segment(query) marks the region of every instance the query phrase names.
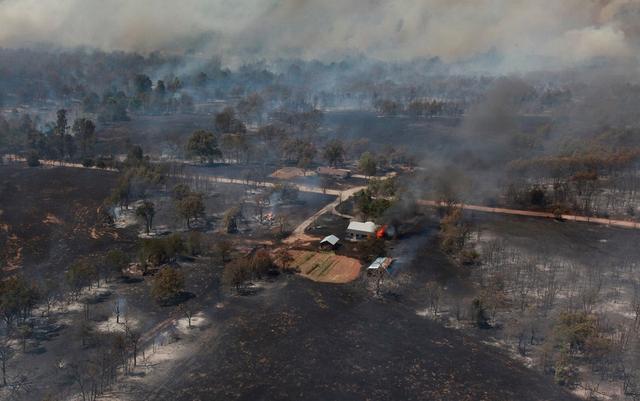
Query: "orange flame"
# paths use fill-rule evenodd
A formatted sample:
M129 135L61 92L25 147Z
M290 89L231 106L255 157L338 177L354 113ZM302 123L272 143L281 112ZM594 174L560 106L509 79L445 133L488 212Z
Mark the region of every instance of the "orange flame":
M379 229L378 229L376 233L376 237L377 239L381 239L384 238L387 226L388 225L384 225Z

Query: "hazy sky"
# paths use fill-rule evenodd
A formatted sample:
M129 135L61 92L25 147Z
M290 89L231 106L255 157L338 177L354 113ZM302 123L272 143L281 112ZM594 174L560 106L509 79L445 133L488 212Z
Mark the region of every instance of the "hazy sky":
M60 46L87 46L110 50L114 49L143 51L160 50L178 51L196 47L205 53L220 54L226 59L293 57L335 59L356 53L387 60L404 60L413 58L438 56L447 61L458 61L489 52L498 55L509 67L522 68L535 64L567 66L601 57L635 61L640 37L640 0L17 0L0 0L0 47L28 46L45 42Z

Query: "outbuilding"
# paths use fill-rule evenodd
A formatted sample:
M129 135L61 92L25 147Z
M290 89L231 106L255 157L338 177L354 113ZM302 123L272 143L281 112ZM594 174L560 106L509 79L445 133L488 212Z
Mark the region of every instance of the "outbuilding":
M389 257L379 257L373 261L371 265L367 268L367 271L378 271L381 269L386 271L389 267L393 261L393 259Z
M324 238L320 241L320 248L325 249L334 249L338 246L339 240L338 236L333 235L329 235Z

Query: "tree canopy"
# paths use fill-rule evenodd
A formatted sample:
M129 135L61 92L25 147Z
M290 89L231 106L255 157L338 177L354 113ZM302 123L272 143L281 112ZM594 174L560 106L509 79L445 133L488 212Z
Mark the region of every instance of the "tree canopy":
M215 158L223 156L218 146L218 142L213 133L202 130L197 130L191 136L187 144L187 152L190 157L199 157L201 164L206 162L211 163Z

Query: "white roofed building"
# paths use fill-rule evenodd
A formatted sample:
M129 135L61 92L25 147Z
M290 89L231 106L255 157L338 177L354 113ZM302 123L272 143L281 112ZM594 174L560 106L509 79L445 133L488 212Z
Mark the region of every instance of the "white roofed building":
M333 235L329 235L324 238L320 241L320 247L326 249L335 248L339 242L339 238L337 236Z
M377 225L373 222L370 221L364 222L351 221L348 226L346 232L346 238L352 241L358 241L366 239L375 237L377 228Z

